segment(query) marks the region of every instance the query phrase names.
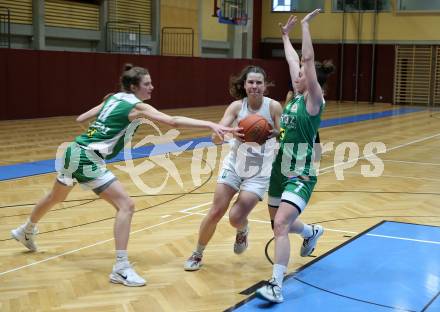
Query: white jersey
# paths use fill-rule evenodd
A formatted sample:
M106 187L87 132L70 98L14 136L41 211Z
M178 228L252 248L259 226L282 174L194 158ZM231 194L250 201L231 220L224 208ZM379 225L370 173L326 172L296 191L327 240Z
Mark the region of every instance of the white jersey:
M276 138L272 138L266 141L262 146L255 143L244 143L234 138L229 143L231 147L230 151L224 160L222 170L229 170L235 172L239 177L244 178L253 177L257 175L262 176L260 175L270 176L271 168L274 155L274 150L276 142ZM258 111L254 111L249 109L247 98L242 99L242 106L237 116L236 123L252 114L258 114L265 118L272 127L274 127L274 123L270 111L270 103L273 100L267 97L263 97L263 103Z

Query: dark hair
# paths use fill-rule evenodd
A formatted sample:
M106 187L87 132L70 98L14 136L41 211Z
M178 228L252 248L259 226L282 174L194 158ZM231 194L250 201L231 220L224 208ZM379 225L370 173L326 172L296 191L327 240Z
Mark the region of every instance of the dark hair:
M125 64L123 68L123 72L120 78L121 87L122 91L126 92L131 93L131 85L139 85L140 82L143 76L149 74L148 70L144 68L140 67L137 67L127 63L128 64Z
M267 81L267 76L265 71L259 66L249 65L242 70L238 76L232 76L230 79L229 93L236 99L242 99L247 96L246 91L244 88L244 84L246 80L249 73L257 73L262 74L267 88L274 85L273 83Z
M318 82L322 88L323 87L324 87L327 80L330 75L335 71L335 67L331 60L326 60L321 63L322 62L315 62L315 66L317 77Z

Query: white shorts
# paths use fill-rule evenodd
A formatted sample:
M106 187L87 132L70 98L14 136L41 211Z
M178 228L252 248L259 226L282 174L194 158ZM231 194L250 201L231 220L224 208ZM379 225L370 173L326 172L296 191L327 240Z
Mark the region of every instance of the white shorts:
M84 182L79 183L83 189L88 190L92 190L98 195L106 189L113 182L117 179L111 171L107 171L102 175L90 181ZM62 173L58 173L57 180L60 183L67 186L71 186L79 182L75 178L69 177Z
M261 176L259 175L248 178L241 178L236 172L226 169L222 169L221 174L218 176L217 183L225 184L231 187L237 191L245 191L253 193L257 195L260 201L263 201L264 195L268 188L270 176Z

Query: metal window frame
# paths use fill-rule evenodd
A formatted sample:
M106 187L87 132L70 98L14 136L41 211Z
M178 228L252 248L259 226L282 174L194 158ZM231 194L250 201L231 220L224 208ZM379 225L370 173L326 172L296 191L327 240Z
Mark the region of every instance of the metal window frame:
M0 7L0 15L1 17L5 16L6 18L6 25L8 25L4 28L7 28L7 32L5 32L7 39L7 46L4 47L9 48L11 48L11 16L9 8L4 7ZM6 14L1 13L2 9L6 11ZM4 19L0 18L0 26L1 28L2 23L1 21ZM1 33L0 33L1 36L3 34ZM0 43L2 42L1 40ZM0 47L2 47L1 45Z
M275 11L274 8L274 0L271 0L271 13L290 13L294 12L299 13L306 13L310 12L306 10L294 10L292 9L288 11ZM322 5L318 6L315 7L317 8L321 8L322 12L326 12L324 10L325 4L325 0L312 0L315 1L322 1ZM309 1L311 0L306 0Z

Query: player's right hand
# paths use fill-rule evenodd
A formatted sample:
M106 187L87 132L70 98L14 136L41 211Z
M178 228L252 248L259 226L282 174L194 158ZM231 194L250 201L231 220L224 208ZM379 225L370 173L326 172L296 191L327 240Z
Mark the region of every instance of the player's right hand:
M237 127L235 131L231 132L233 134L234 138L242 142L246 142L244 140L244 133L242 132L243 128L241 127Z

